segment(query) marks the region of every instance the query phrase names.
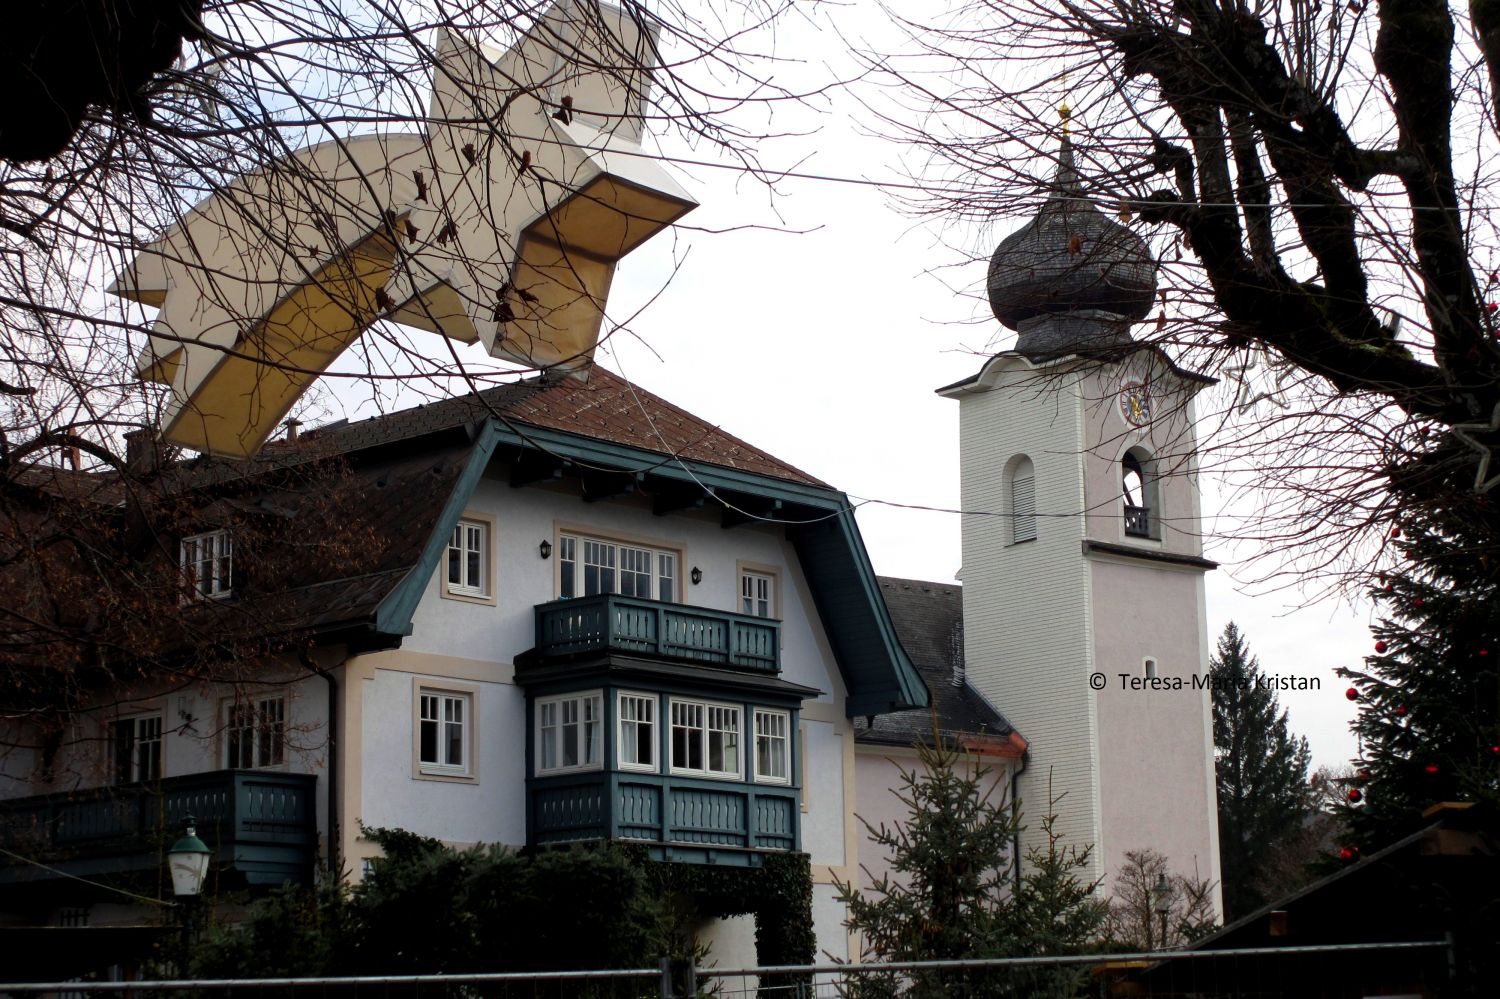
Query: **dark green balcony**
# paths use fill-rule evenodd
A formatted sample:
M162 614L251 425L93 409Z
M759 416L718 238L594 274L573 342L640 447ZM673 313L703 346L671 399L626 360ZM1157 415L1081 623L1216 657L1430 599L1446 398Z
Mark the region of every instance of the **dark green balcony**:
M217 870L243 884L266 885L310 881L317 843L314 794L316 775L247 770L222 770L153 781L0 801L0 839L9 855L0 855L0 884L39 883L69 876L92 877L155 872L163 868L165 849L179 836L189 814L195 818L198 836L212 849Z
M536 606L536 655L543 661L578 655L610 652L715 665L774 675L779 673L779 621L712 609L611 594L554 601Z
M530 789L530 842L540 845L587 840L614 839L646 843L656 859L710 863L728 866L758 866L762 852L798 850L800 809L798 791L791 787L614 771L605 771L534 780Z

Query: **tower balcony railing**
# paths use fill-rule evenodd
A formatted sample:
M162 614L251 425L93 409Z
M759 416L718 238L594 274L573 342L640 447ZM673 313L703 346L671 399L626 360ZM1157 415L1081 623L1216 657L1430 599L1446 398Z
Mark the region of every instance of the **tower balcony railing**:
M1143 507L1126 504L1124 508L1124 528L1126 536L1145 538L1151 538L1150 509L1147 507Z
M702 663L774 674L780 673L780 621L713 609L613 594L558 600L535 606L536 652L543 659L588 653L617 652Z

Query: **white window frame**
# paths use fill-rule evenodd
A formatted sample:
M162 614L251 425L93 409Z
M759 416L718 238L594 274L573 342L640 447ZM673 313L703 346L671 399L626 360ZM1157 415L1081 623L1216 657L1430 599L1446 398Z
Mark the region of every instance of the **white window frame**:
M660 718L660 697L655 694L632 691L617 691L616 696L616 753L619 770L654 773L659 772ZM649 728L649 737L646 742L649 750L649 761L626 761L626 746L639 746L639 738L636 729L643 725ZM627 704L644 709L640 716L627 718ZM627 725L631 730L632 738L627 736Z
M737 611L744 615L774 620L779 618L778 600L779 596L778 578L775 573L756 568L742 566L739 571L740 595Z
M668 703L668 717L671 731L668 743L668 764L670 774L729 780L742 780L744 772L744 711L740 705L694 699L671 697ZM734 770L716 770L710 767L710 753L713 733L726 733L730 730L712 725L716 712L725 712L716 717L731 717L735 718L734 739ZM678 727L693 732L699 741L699 751L702 767L680 766L674 760ZM679 708L699 710L699 721L689 725L679 724Z
M600 581L596 593L621 593L620 582L627 560L646 554L651 564L649 572L651 593L647 596L635 593L625 595L668 602L679 602L682 590L681 569L684 561L681 551L650 542L599 536L568 529L559 532L557 547L558 564L557 593L560 598L579 598L596 595L589 593L586 580L587 571L591 566L599 569ZM599 546L597 562L588 562L588 546ZM607 571L610 585L605 587L603 577ZM635 569L630 575L638 576L647 574Z
M791 716L789 711L756 707L752 711L752 729L754 734L753 763L755 783L791 785L792 735ZM783 775L763 774L760 768L760 747L762 739L780 742ZM779 724L780 733L772 731L762 732L762 719Z
M112 783L133 783L157 780L163 776L164 752L165 747L163 714L159 712L148 712L121 717L111 722L109 730L110 774ZM122 775L120 771L120 726L130 725L129 774ZM150 758L150 765L143 765L141 751L143 746L155 746Z
M279 693L226 701L222 712L223 724L223 758L226 769L274 769L286 766L288 751L287 726L288 704L286 694ZM250 739L249 761L234 761L235 750L247 733Z
M425 686L418 688L416 745L415 750L419 769L422 774L455 777L468 777L471 771L473 750L472 740L474 701L472 693ZM423 759L425 737L430 723L433 728L435 759ZM450 731L457 728L457 743L460 748L460 760L456 763L446 758L448 749L453 743ZM449 709L455 705L459 708L459 717L455 722ZM432 717L428 716L429 701L434 711Z
M180 542L179 555L180 570L186 585L183 602L224 599L230 597L233 591L233 537L226 528L183 537ZM205 566L209 571L207 578L203 575Z
M455 524L445 548L441 568L441 595L447 598L494 605L495 601L495 526L493 518L467 511ZM471 572L470 554L477 556L478 566ZM460 578L454 581L455 556Z
M536 699L534 707L535 744L534 771L537 776L544 776L601 770L604 765L604 705L602 691L597 689ZM556 763L547 767L547 742L552 741L554 759L559 761L563 758L564 730L570 723L579 726L579 762L575 764ZM591 724L595 729L595 759L588 759L588 729ZM549 726L544 724L549 708L556 708L555 723ZM567 709L570 704L576 707L576 713L572 722L567 719ZM588 717L590 708L594 717ZM549 735L549 727L555 735Z

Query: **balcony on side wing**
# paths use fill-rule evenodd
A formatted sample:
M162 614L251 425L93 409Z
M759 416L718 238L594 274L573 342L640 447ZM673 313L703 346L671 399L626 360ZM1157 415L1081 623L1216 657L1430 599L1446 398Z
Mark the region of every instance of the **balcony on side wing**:
M179 836L189 815L194 818L198 837L210 848L218 875L242 886L311 882L318 838L315 816L316 775L254 770L224 770L0 801L0 842L8 853L0 857L0 887L76 878L103 879L134 875L153 885L162 869L163 851Z

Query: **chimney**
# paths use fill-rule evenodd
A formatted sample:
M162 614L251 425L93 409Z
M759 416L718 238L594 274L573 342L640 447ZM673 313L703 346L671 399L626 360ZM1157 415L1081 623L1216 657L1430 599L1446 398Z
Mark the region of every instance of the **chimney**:
M76 472L81 470L81 453L79 447L75 445L71 445L67 449L66 453L67 459L72 470Z
M304 422L294 418L287 420L285 424L286 430L286 435L285 439L290 442L296 442L299 438L300 427Z
M966 669L964 645L964 634L963 621L961 617L950 627L948 655L951 666L951 682L954 687L963 687L966 681Z
M154 472L160 465L162 448L154 430L149 427L128 432L124 435L126 444L126 464L128 471L137 476L143 476Z

